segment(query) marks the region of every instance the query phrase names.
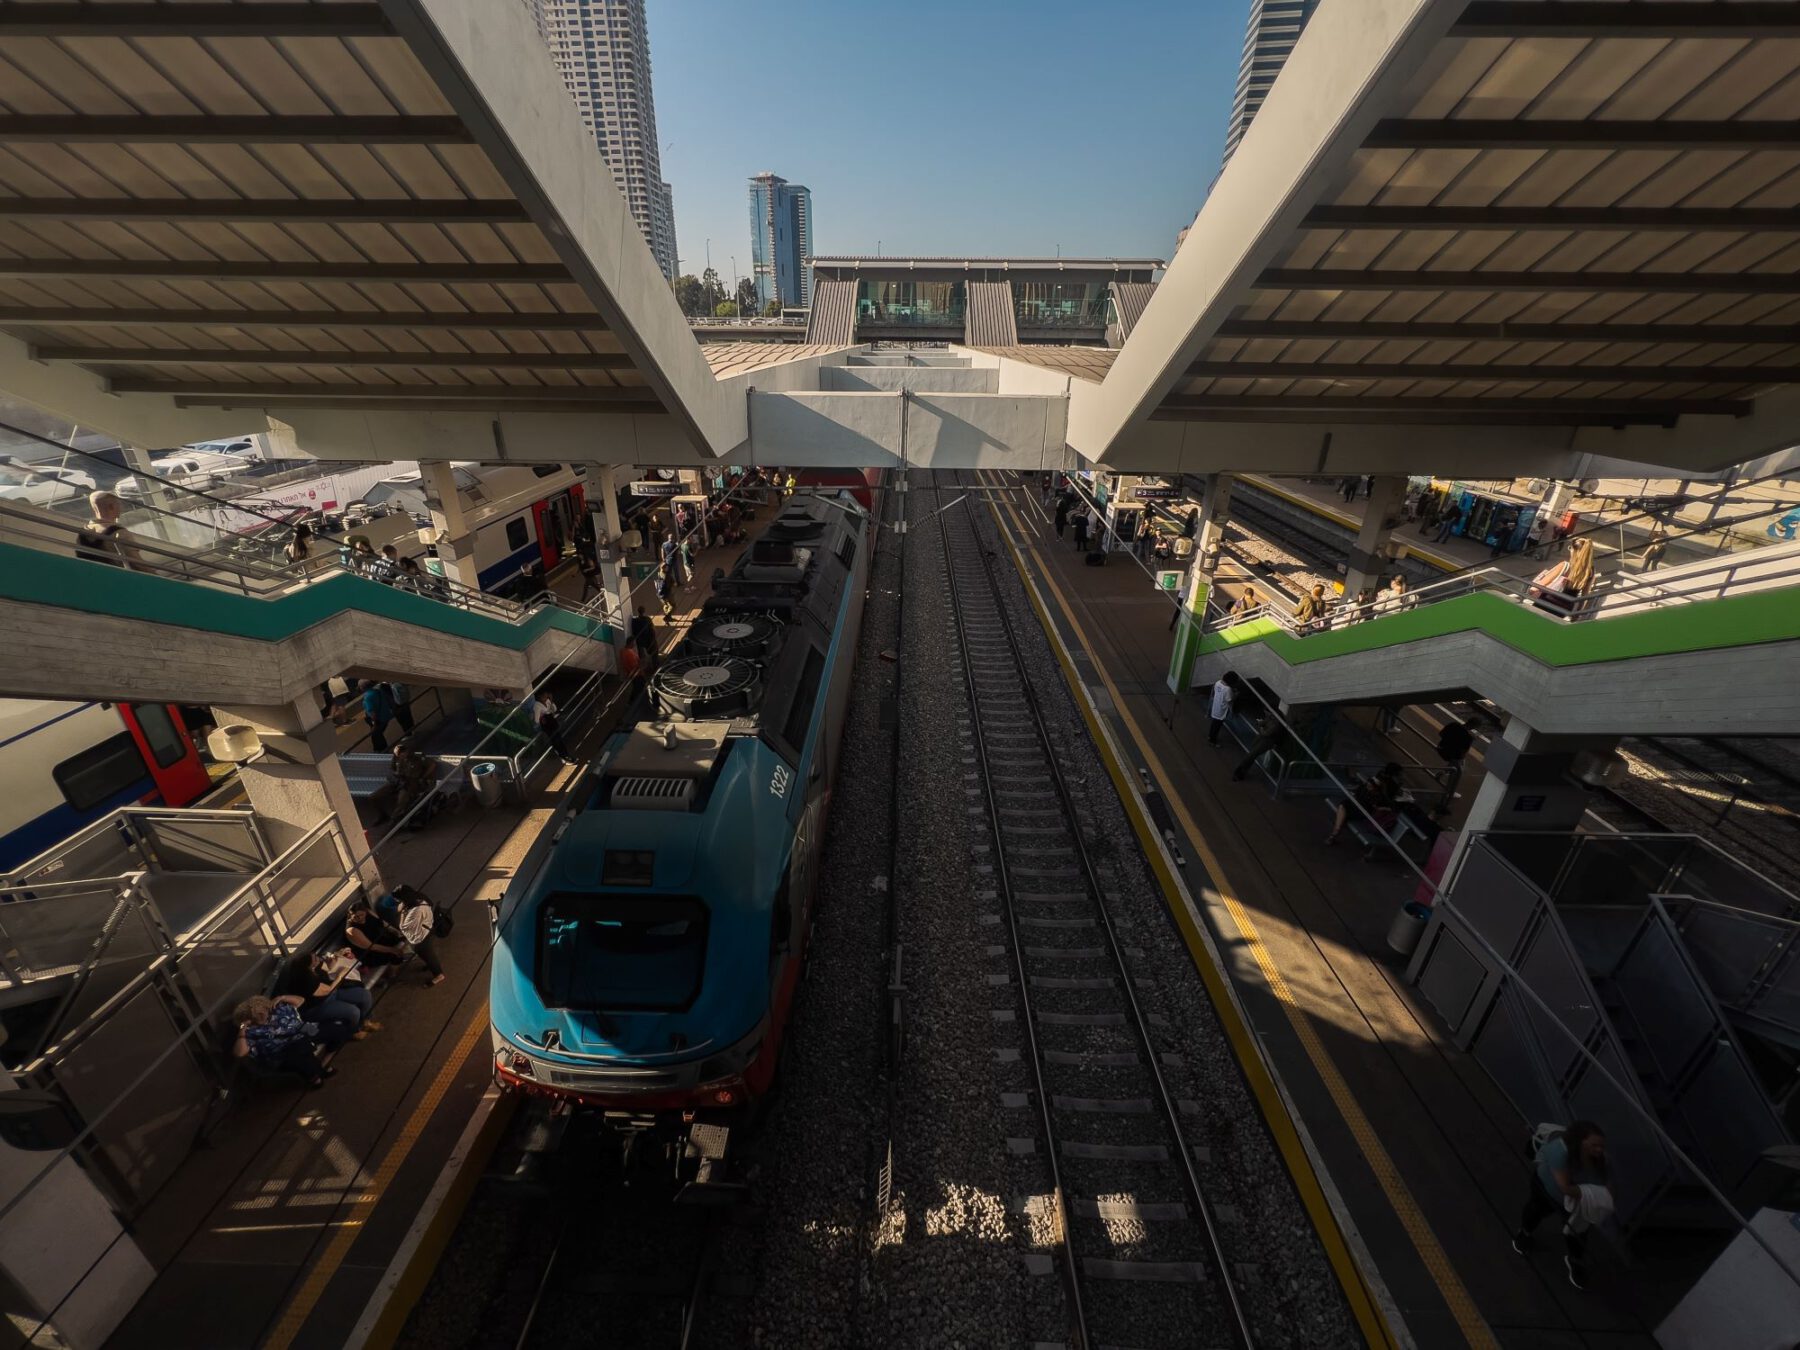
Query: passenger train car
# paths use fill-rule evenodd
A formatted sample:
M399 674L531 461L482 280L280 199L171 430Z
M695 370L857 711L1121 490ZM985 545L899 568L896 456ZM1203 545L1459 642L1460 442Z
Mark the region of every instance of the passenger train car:
M210 779L177 707L169 704L79 703L0 699L0 872L11 870L120 806L141 805L187 806L208 790Z
M827 499L797 495L723 576L682 644L663 661L627 725L609 740L579 789L529 853L498 906L490 995L495 1076L504 1088L542 1099L561 1117L575 1109L595 1113L630 1146L650 1136L664 1141L681 1177L703 1185L720 1181L729 1132L770 1088L809 930L821 839L846 711L872 544L867 513L846 494Z
M583 466L562 464L488 466L458 463L453 469L465 517L474 534L474 553L481 590L504 590L534 563L546 571L557 565L580 529L586 509L586 470ZM361 523L351 532L366 535L376 548L393 541L401 553L417 556L425 551L411 516L426 516L423 476L416 470L387 478L366 494L368 503L402 507L403 513Z

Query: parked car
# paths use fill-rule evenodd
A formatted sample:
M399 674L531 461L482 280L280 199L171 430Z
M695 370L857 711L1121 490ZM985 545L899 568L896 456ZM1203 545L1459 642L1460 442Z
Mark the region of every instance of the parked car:
M92 475L81 470L50 463L32 463L6 458L0 460L0 499L42 506L47 506L81 499L96 487Z

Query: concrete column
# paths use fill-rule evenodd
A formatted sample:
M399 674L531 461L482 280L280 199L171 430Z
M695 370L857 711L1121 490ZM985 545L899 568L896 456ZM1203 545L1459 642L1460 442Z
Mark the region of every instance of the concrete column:
M1484 776L1476 791L1449 867L1456 866L1471 834L1488 831L1530 831L1573 832L1589 807L1589 791L1569 777L1585 761L1600 762L1616 748L1618 737L1545 736L1515 716L1509 719L1501 737L1490 742L1483 757Z
M625 526L618 509L618 492L622 481L629 481L631 466L601 466L597 475L598 501L590 494L589 510L600 516L598 557L602 576L602 587L612 604L619 611L619 624L614 636L615 645L622 645L626 638L632 612L628 563L621 541Z
M1167 679L1170 690L1179 694L1188 688L1199 647L1202 623L1222 548L1224 527L1228 518L1231 490L1235 480L1229 474L1207 474L1204 481L1202 511L1195 539L1196 548L1189 565L1189 583L1183 619L1178 623Z
M480 589L479 574L475 558L474 533L468 522L455 481L453 466L443 460L420 463L427 505L436 537L437 554L446 579L473 590Z
M1407 481L1404 476L1384 475L1375 477L1366 504L1366 512L1356 540L1349 552L1344 583L1344 601L1353 602L1361 590L1375 587L1388 562L1383 550L1399 518L1399 509L1405 494Z
M310 695L289 705L215 707L219 728L246 723L258 733L265 753L239 768L240 779L273 849L279 854L328 816L336 816L352 859L362 855L366 846L364 830L338 759L336 728L323 720ZM383 881L372 857L357 868L366 886L379 890ZM390 724L390 735L398 734L398 725Z

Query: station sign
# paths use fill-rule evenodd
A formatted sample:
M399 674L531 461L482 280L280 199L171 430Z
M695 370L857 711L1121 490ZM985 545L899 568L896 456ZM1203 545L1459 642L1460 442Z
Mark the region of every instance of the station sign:
M1179 591L1181 578L1185 574L1179 570L1159 570L1156 574L1156 586L1159 591L1174 593Z
M1134 496L1141 500L1166 500L1178 498L1182 495L1180 487L1163 484L1139 484L1133 488Z
M682 486L679 482L668 481L634 480L628 485L631 495L643 497L672 497L681 493Z

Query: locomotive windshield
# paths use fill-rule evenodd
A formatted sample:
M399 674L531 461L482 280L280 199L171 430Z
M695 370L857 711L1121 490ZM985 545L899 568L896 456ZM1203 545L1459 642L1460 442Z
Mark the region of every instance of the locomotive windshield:
M574 1011L672 1011L687 1008L698 994L704 971L708 922L708 908L696 897L629 897L588 893L555 893L541 905L536 986L546 1007Z

